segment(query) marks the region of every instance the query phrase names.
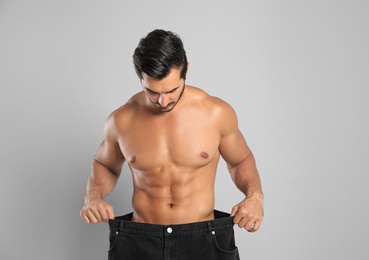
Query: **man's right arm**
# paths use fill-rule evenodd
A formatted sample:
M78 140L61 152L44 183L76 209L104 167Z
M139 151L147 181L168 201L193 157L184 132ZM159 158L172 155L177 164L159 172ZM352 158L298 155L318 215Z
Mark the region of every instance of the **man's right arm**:
M92 163L91 175L89 176L83 209L79 212L81 216L86 223L91 223L95 224L115 218L114 214L113 207L102 199L106 196L114 189L120 174L124 162L124 158L120 149L115 126L114 117L110 116L107 121L105 127L105 138L99 147L95 157Z

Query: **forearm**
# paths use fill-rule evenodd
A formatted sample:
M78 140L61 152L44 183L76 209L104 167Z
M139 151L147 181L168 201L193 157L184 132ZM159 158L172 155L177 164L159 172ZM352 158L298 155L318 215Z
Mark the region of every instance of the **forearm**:
M251 153L245 159L235 166L227 165L233 180L238 189L246 195L246 197L250 197L254 195L259 196L262 200L263 196L262 187L259 174L256 165L254 157Z
M86 199L89 199L97 197L99 198L103 198L110 194L116 185L119 176L119 172L114 172L108 169L101 164L97 161L93 159L92 165L91 174L88 180L86 195Z
M254 158L251 152L248 156L237 165L233 167L229 167L233 180L238 188L245 194L246 198L232 208L231 216L234 216L233 222L241 228L243 228L250 232L254 232L259 229L263 219L264 213L263 207L264 199L259 174L256 167Z

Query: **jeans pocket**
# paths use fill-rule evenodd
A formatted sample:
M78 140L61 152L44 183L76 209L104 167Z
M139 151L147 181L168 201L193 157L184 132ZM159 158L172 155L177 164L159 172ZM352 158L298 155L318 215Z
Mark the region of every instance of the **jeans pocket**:
M114 250L114 249L118 243L119 238L120 240L120 235L119 237L118 232L111 232L109 236L109 250L108 250L109 252L113 250Z
M238 249L235 243L235 240L233 230L231 231L219 231L215 232L212 234L215 245L218 250L223 253L230 254L238 254Z

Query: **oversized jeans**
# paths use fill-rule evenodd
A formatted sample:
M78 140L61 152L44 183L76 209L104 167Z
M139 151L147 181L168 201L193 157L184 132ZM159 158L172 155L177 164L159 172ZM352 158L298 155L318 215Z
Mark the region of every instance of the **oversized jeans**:
M215 220L184 224L166 225L162 225L131 222L132 213L123 216L117 217L113 220L109 220L110 234L110 248L108 254L108 260L239 260L239 254L235 243L233 225L233 217L226 213L214 210Z

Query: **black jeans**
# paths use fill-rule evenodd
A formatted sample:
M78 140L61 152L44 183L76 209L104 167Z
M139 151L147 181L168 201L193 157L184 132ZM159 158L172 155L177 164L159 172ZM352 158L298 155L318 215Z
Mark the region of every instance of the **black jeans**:
M110 248L108 254L108 260L239 260L239 254L235 243L233 225L233 219L229 214L214 210L215 218L214 220L186 224L166 225L161 225L131 222L132 213L123 216L117 217L113 220L109 220L110 234Z

